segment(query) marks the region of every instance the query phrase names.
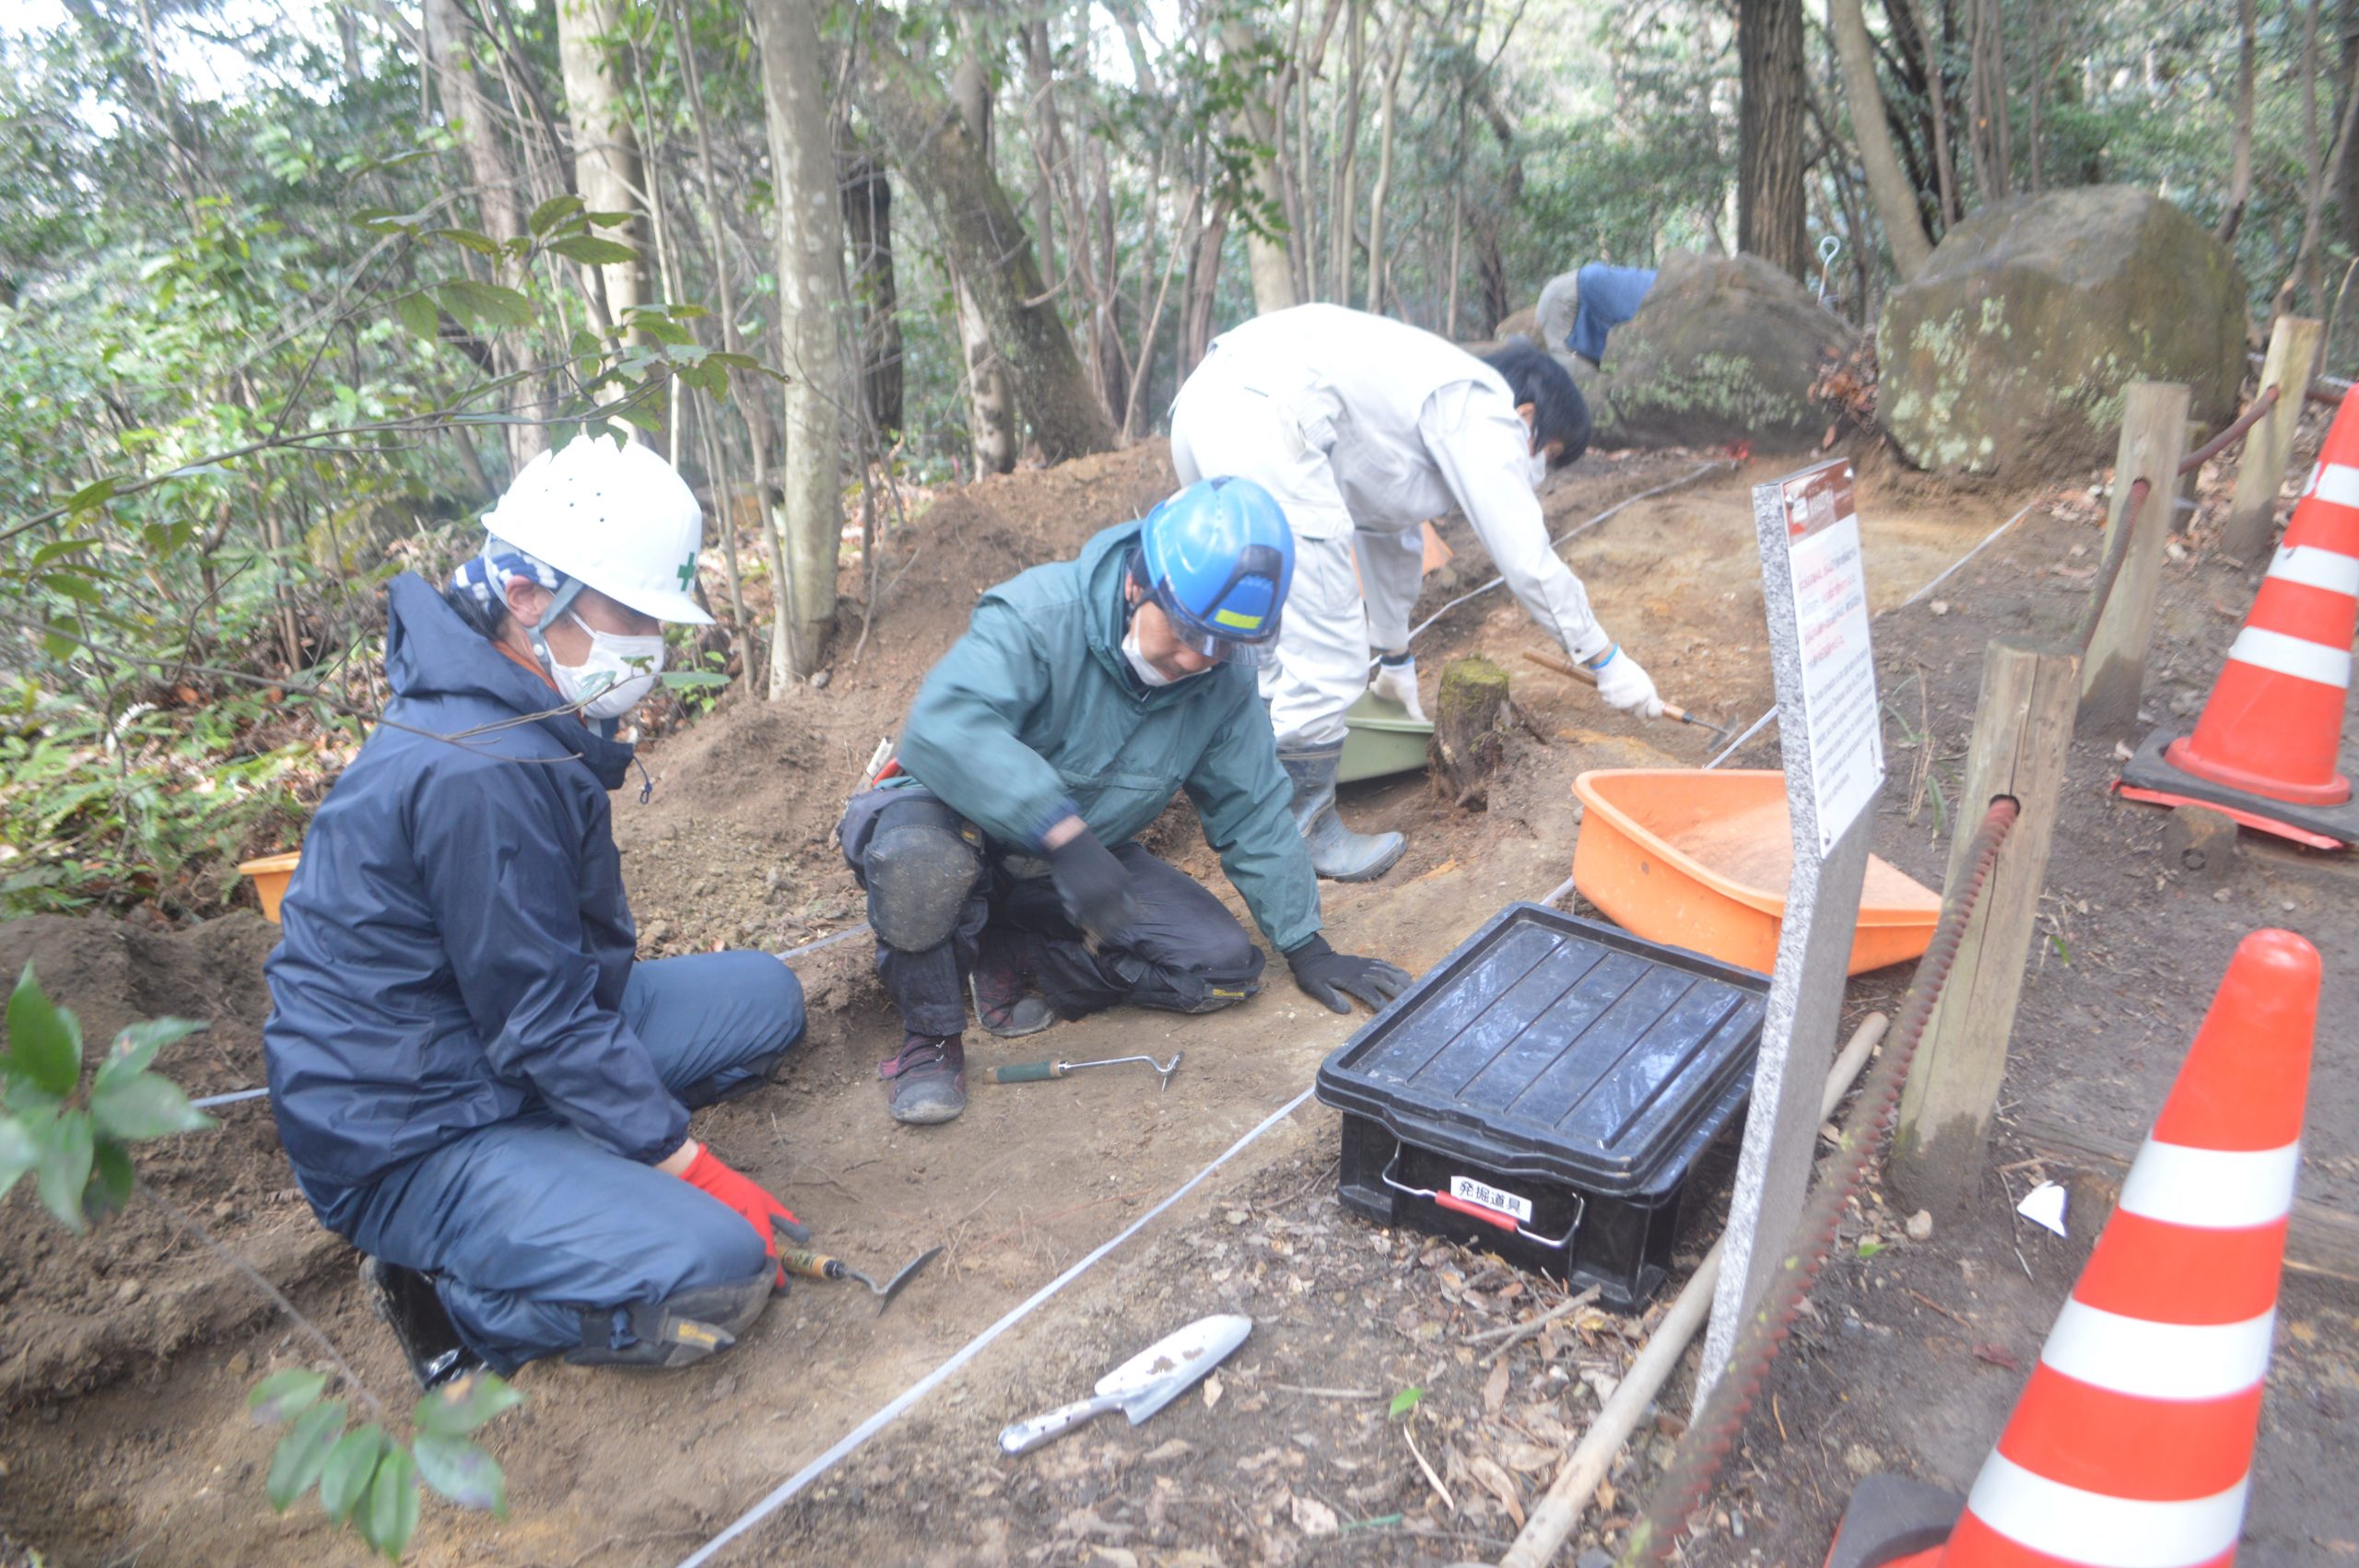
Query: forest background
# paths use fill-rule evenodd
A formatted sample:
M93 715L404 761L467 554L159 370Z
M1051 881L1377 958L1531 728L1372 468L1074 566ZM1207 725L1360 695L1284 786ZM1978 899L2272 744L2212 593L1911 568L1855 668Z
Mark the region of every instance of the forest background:
M0 915L93 909L179 922L219 910L242 855L288 847L382 705L381 584L399 569L444 574L516 468L584 427L627 431L670 456L708 500L713 631L680 641L673 661L708 683L667 695L648 725L680 721L735 683L774 699L856 653L886 561L933 486L1144 439L1213 334L1253 312L1317 298L1382 311L1461 340L1485 339L1550 276L1591 260L1652 265L1672 250L1750 251L1795 274L1862 325L1949 228L1992 204L2060 186L2127 181L2174 200L2236 246L2259 327L2287 308L2330 319L2328 369L2359 367L2342 298L2359 247L2359 0L1203 0L842 6L779 0L22 0L0 8Z

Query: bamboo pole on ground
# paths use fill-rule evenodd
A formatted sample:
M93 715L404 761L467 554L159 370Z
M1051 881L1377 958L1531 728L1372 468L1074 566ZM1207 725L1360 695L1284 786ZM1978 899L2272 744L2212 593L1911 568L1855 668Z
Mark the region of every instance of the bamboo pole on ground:
M1570 1535L1621 1449L1708 1318L1718 1281L1723 1244L1716 1241L1556 1475L1500 1563L1500 1568L1545 1568ZM1864 1018L1829 1071L1822 1094L1821 1117L1831 1116L1884 1035L1889 1020L1879 1012Z

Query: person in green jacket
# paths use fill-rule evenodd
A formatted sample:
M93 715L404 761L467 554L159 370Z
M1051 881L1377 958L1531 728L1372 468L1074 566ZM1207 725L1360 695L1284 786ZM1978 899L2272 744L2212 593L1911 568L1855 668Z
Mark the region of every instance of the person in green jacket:
M926 677L902 731L894 778L853 799L839 829L845 857L866 890L880 974L904 1021L904 1046L879 1067L894 1118L916 1125L948 1121L965 1108L963 1036L968 995L986 1031L1013 1037L1122 1002L1186 1012L1207 1012L1255 995L1266 960L1237 920L1207 889L1132 841L1184 788L1231 882L1303 990L1341 1013L1354 996L1377 1008L1405 988L1410 976L1389 963L1335 953L1322 937L1318 887L1254 673L1273 649L1293 565L1293 539L1275 499L1247 479L1212 479L1187 487L1138 521L1097 533L1076 560L1037 567L981 595L968 631Z

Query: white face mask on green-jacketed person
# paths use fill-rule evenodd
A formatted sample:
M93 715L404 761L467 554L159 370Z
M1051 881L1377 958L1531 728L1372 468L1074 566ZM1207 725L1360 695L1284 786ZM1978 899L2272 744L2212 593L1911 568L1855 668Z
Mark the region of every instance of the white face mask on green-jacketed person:
M1152 689L1167 686L1184 677L1177 677L1165 673L1144 656L1136 622L1134 617L1127 629L1121 647L1131 667L1144 685Z

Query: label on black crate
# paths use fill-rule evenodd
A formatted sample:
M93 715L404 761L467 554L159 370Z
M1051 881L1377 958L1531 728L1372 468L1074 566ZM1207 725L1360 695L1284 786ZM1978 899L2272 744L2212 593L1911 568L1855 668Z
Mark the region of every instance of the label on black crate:
M1529 1199L1464 1176L1454 1176L1449 1179L1452 1197L1514 1218L1520 1223L1528 1223L1533 1217L1533 1206Z

